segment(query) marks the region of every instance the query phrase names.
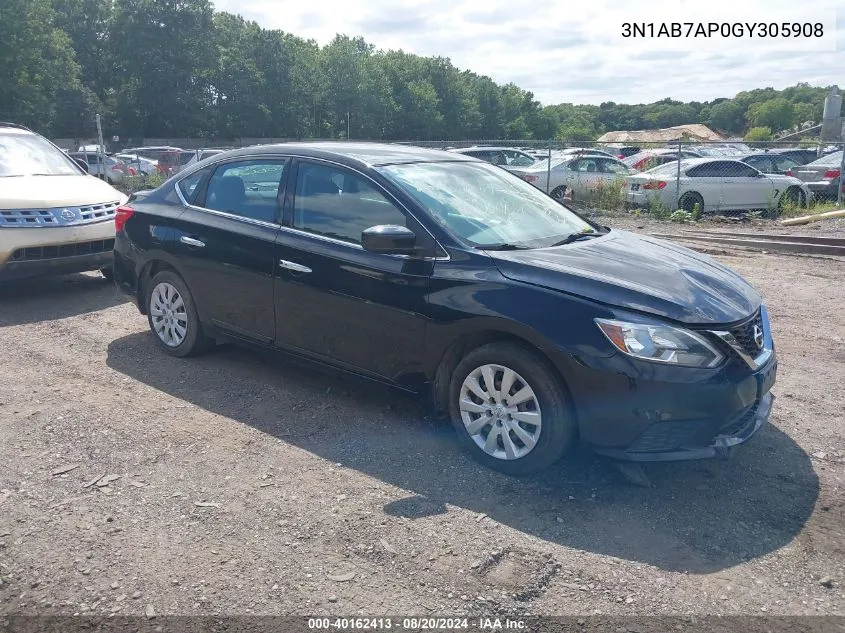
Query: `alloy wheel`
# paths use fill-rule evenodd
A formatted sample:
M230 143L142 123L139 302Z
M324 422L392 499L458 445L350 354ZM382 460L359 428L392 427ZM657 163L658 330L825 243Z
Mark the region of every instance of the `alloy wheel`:
M485 364L473 370L462 383L458 403L461 417L467 433L484 452L497 459L510 460L522 458L532 451L539 440L542 426L542 417L538 400L534 391L525 379L512 369L499 364Z
M185 340L188 330L188 319L183 298L174 286L166 282L160 282L152 291L150 303L150 314L153 328L157 336L169 347L177 347Z

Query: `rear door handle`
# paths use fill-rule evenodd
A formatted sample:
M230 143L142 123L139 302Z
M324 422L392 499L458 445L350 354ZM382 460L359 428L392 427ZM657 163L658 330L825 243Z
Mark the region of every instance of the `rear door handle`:
M179 241L189 246L198 247L204 247L205 243L197 239L191 237L185 236L181 236Z
M313 271L311 269L303 265L293 262L285 260L280 260L279 263L280 267L294 272L303 273L309 273Z

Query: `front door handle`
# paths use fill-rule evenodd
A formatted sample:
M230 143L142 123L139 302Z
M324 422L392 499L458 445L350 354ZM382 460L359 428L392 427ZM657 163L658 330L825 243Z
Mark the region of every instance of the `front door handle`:
M197 247L204 247L205 243L197 239L186 236L180 236L180 242L190 246Z
M294 272L303 273L309 273L313 271L311 269L303 265L293 262L285 260L280 260L279 263L280 267Z

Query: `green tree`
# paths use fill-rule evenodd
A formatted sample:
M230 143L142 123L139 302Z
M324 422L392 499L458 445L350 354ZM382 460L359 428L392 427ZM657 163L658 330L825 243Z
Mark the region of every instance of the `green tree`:
M60 110L81 93L80 70L67 34L55 26L56 15L49 0L3 0L0 4L0 119L21 123L47 134L57 131L55 125Z
M772 140L772 130L768 127L752 127L745 135L744 139L749 142L763 142Z
M123 0L116 4L110 39L116 66L116 113L120 127L126 136L207 136L214 132L212 83L217 67L218 53L214 36L213 10L208 0Z
M710 106L709 111L709 117L706 123L710 126L718 130L723 130L733 134L741 133L745 127L745 110L741 104L733 100L728 99Z
M794 106L785 98L779 97L751 105L746 114L746 118L753 127L768 127L775 132L787 129L793 125L794 121Z

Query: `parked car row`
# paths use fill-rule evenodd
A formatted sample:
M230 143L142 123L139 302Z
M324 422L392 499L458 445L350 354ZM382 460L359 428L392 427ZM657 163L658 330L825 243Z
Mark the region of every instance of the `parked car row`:
M767 151L743 151L744 144L725 144L725 146L647 149L620 159L594 148L570 148L531 155L517 148L474 146L449 151L482 159L506 169L561 201L566 195L574 202L581 201L598 188L624 179L624 196L631 206L647 206L656 202L672 207L680 200L680 208L687 210L698 208L702 211L753 209L781 209L788 205L804 206L814 199L835 199L840 180L839 168L841 152L834 152L812 162L805 162L816 156L816 150L801 148L780 148ZM704 159L693 164L689 159Z

